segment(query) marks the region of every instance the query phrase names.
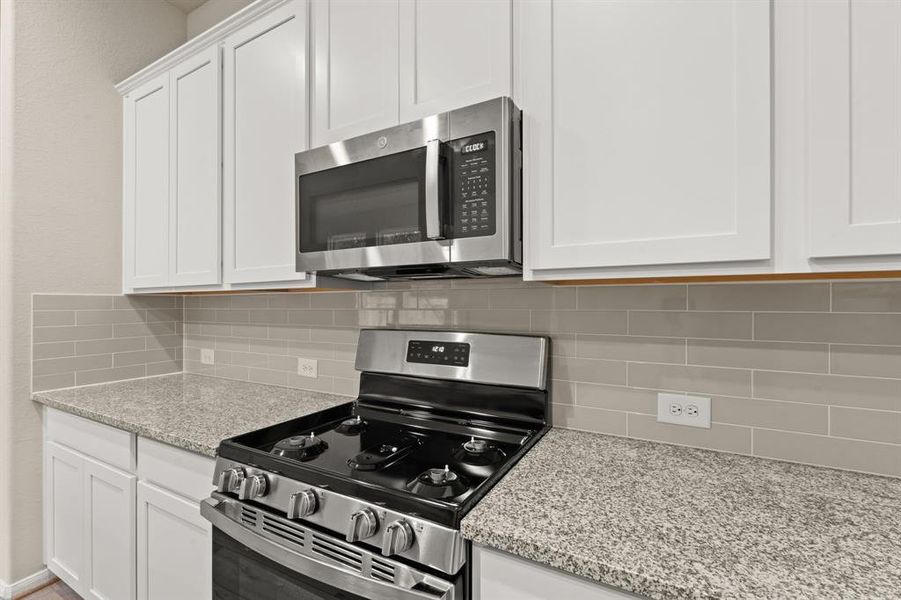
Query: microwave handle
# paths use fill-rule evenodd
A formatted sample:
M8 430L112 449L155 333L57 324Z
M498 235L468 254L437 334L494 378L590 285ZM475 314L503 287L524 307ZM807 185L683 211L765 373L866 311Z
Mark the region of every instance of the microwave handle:
M432 240L443 239L440 214L440 200L439 196L440 174L440 139L435 139L427 141L426 148L425 181L425 204L426 238Z

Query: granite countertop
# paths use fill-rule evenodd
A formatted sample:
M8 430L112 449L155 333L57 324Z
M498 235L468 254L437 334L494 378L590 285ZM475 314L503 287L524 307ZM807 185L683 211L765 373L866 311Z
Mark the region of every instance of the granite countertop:
M475 542L652 598L793 599L901 599L901 480L553 428L462 521L463 535Z
M199 375L184 373L81 387L33 393L33 400L39 403L194 452L214 457L219 443L223 439L329 408L353 400L348 397Z

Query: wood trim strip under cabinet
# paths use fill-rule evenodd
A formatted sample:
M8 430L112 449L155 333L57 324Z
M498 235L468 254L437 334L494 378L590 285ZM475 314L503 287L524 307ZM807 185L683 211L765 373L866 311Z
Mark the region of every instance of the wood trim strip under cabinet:
M861 271L857 272L828 272L806 273L773 273L738 275L709 275L687 276L596 279L549 280L544 283L563 286L596 285L684 283L727 283L779 281L830 280L901 279L901 271Z

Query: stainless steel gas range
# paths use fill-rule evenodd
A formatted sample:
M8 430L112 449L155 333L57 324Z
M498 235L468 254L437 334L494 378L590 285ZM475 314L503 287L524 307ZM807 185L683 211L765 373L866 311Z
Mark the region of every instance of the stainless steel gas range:
M360 336L355 367L362 372L359 396L355 401L221 442L213 481L218 490L202 503L201 512L213 525L213 598L217 600L275 600L285 598L367 600L467 600L471 594L470 544L460 536L460 520L549 428L548 360L550 348L546 337L434 331L364 330Z

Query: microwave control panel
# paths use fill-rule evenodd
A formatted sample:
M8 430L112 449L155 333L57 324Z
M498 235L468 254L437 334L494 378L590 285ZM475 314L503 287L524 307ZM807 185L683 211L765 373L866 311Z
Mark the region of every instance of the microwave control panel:
M453 171L452 215L453 231L452 238L462 238L494 235L496 230L496 161L495 132L490 132L448 142L452 152L451 167Z

